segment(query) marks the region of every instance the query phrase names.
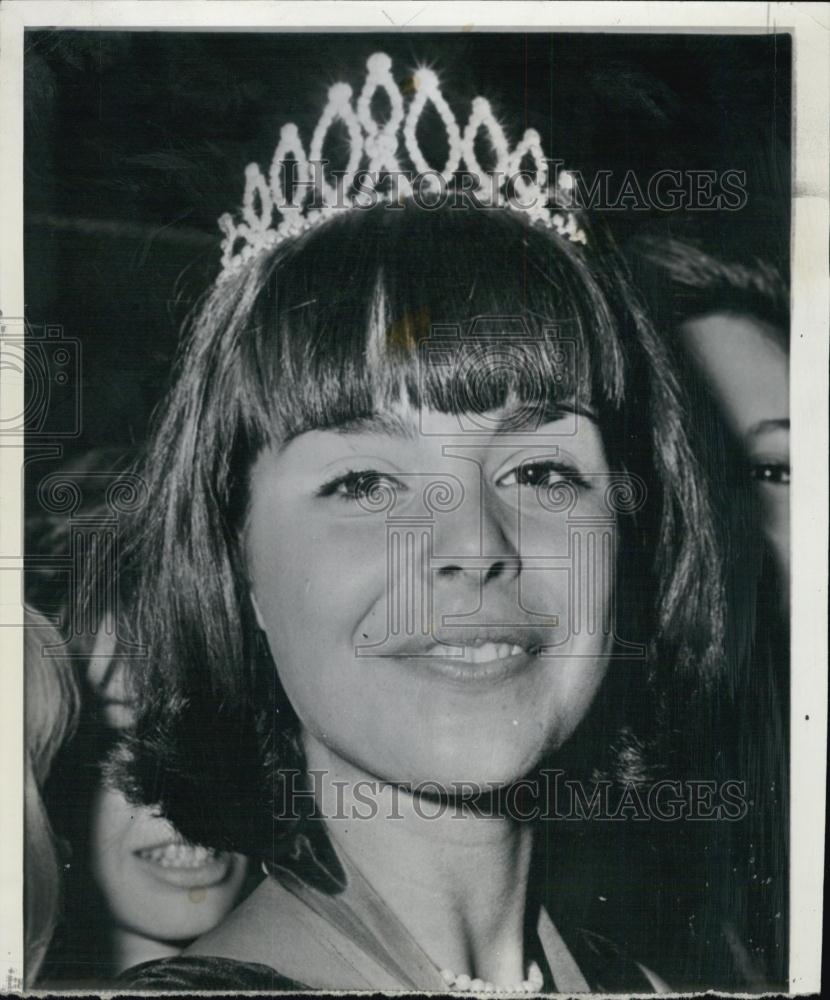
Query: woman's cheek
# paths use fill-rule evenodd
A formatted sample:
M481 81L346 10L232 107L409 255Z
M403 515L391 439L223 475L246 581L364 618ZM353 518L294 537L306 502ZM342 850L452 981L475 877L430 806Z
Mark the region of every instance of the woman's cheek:
M561 648L583 643L594 649L604 648L604 635L614 631L613 611L619 524L606 507L590 500L579 503L572 516L558 513L537 513L523 518L521 524L521 556L524 560L520 591L521 608L549 626L551 645Z
M250 550L253 567L252 578L260 607L264 613L263 598L279 620L288 617L296 624L318 630L324 621L327 630L344 615L356 627L358 620L355 616L361 609L365 612L376 597L375 591L386 582L387 548L385 527L374 518L338 521L321 525L315 530L289 532Z

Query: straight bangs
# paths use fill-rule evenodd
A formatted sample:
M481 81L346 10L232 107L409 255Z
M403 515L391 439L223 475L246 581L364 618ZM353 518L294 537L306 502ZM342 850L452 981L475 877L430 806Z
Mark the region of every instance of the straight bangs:
M510 213L448 209L432 211L410 204L399 208L380 207L334 219L256 266L246 280L260 290L247 315L245 336L239 338L246 405L243 421L252 440L260 446L281 444L304 431L349 423L404 403L448 413L484 413L507 406L518 407L524 426L556 404L567 401L602 408L622 406L624 385L620 328L609 300L574 246Z

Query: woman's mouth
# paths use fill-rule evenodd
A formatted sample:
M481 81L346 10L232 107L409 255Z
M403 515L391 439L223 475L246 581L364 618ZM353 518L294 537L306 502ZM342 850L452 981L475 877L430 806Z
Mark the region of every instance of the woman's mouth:
M167 884L182 888L206 888L222 882L228 875L233 864L233 856L226 853L219 853L203 846L186 844L179 841L171 841L134 851L133 854L152 876Z
M450 657L456 660L474 664L483 664L503 660L526 652L521 646L505 642L498 642L486 641L477 645L450 645L438 643L434 644L425 651L424 656Z
M538 647L530 648L511 642L486 640L462 644L433 643L419 655L411 659L411 666L417 670L425 670L452 682L469 685L500 683L512 679L540 662Z

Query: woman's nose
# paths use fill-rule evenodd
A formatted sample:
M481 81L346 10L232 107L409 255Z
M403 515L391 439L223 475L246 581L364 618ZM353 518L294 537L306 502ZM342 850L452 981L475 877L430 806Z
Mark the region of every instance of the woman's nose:
M516 536L505 519L504 511L482 490L478 498L468 497L459 509L436 518L432 550L432 567L437 579L462 579L486 585L499 579L512 581L519 573L522 567L518 548L513 540Z

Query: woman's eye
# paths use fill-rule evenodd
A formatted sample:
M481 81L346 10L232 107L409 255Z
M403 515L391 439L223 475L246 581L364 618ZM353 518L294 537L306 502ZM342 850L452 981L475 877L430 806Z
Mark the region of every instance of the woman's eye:
M557 482L571 482L578 486L589 487L587 480L574 468L560 462L548 461L523 463L507 472L497 480L497 486L519 486L536 488L550 486Z
M790 465L783 463L763 463L754 465L751 467L751 474L752 478L760 482L775 485L790 485Z
M370 470L346 472L318 488L317 497L335 497L343 500L356 502L377 500L381 493L398 492L405 488L394 476Z

